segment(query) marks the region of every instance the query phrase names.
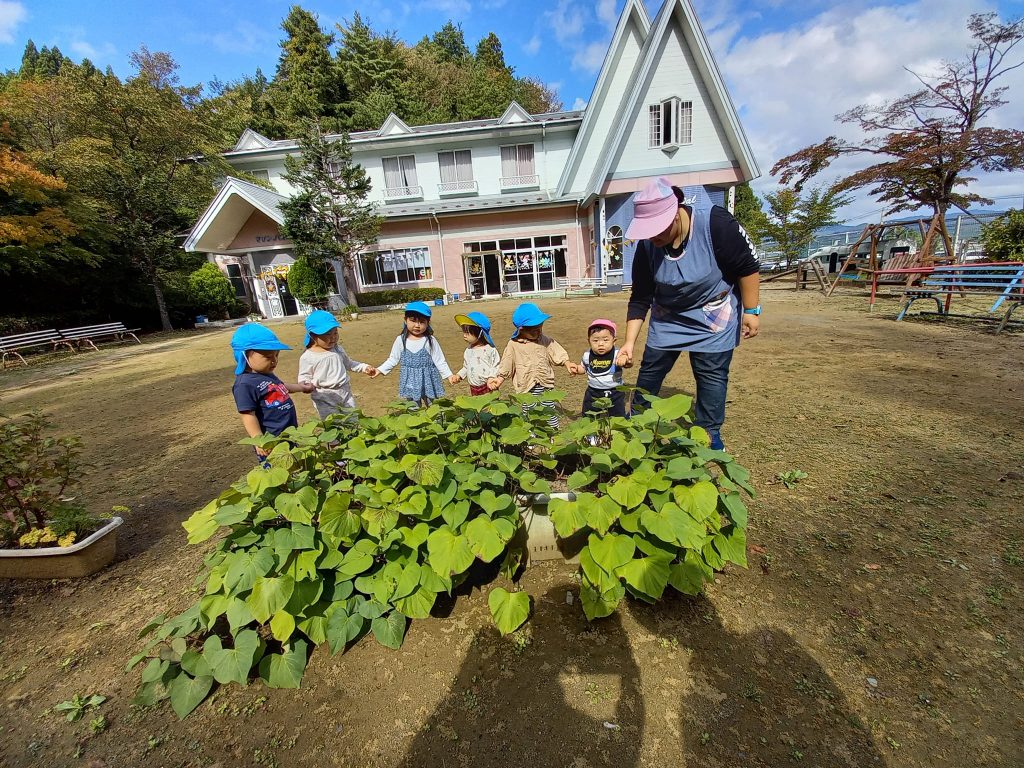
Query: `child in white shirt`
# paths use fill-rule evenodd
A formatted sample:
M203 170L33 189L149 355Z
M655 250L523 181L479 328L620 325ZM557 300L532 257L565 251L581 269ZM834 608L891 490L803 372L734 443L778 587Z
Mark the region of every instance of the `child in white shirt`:
M373 376L377 371L370 365L352 360L338 342L339 323L331 313L323 310L316 310L309 315L305 323L306 333L305 342L306 350L300 357L298 379L300 383L308 382L317 387L311 396L321 420L341 408L355 408L356 404L352 393L349 370Z
M500 354L495 347L490 335L491 322L487 316L479 312L471 312L466 315L456 315L455 321L462 329L464 338L468 346L464 353L464 366L456 375L459 381L468 380L471 395L481 395L491 392L486 381L498 375Z

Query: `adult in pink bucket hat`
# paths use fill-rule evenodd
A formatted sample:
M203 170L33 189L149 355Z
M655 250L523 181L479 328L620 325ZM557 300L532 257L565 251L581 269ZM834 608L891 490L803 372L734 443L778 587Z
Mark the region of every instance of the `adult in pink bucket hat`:
M615 361L621 366L632 365L635 344L649 313L650 324L636 385L641 390L656 397L681 352L687 352L696 383L695 423L708 431L713 449L725 449L720 433L724 422L729 370L734 350L742 338L753 338L758 334L761 309L759 302L759 264L755 249L740 225L726 209L714 204L703 186L680 188L664 177L651 181L633 198L634 214L625 237L638 243L632 266L632 291L627 313L626 336ZM634 411L647 406L642 394L633 400Z

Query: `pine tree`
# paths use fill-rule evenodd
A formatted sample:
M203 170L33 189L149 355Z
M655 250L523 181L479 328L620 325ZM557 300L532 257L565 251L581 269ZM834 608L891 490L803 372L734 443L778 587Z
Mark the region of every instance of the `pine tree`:
M497 70L506 71L510 76L513 71L505 63L501 41L494 32L490 32L487 36L479 41L476 51L475 58L478 63L486 67Z
M466 45L463 31L460 25L456 25L450 19L431 39L431 45L435 50L439 60L460 63L470 57L470 51Z
M356 256L362 249L376 241L382 221L373 204L366 202L371 186L366 171L352 160L352 153L347 134L328 138L320 121L315 119L307 121L299 140L299 154L287 156L285 178L297 193L281 205L285 219L281 230L294 244L296 257L305 259L313 269L327 270L330 259L340 261L344 268L349 304L356 304L354 269Z
M23 78L31 78L35 76L37 63L39 58L39 52L31 38L27 43L23 54L19 74Z

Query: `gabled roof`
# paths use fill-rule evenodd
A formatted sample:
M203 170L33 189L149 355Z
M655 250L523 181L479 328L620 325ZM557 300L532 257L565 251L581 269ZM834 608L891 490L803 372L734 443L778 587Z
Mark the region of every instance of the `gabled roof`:
M232 240L254 209L262 213L278 224L283 223L284 217L279 205L288 198L276 192L234 177L228 177L225 182L189 234L184 243L184 250L190 252L207 249L198 248L199 242L213 227L222 213L230 209L234 215L231 222L224 222L223 226L230 236L227 241Z
M241 150L262 149L270 148L275 142L247 127L241 135L233 149L237 151Z
M740 169L745 178L760 177L760 171L722 76L698 19L688 0L665 0L644 45L640 67L629 90L629 97L621 114L625 116L635 115L644 96L654 68L658 63L658 54L671 30L672 21L678 23L694 58L698 70L708 91L731 147L740 164ZM597 195L611 171L611 166L621 151L627 138L630 121L622 118L611 140L602 149L600 158L586 190L589 196Z
M565 166L557 188L557 195L562 196L567 194L570 181L573 177L585 152L595 150L586 146L593 133L600 112L606 108L621 113L617 108L628 93L628 89L618 94L610 92L612 81L622 53L626 47L632 44L631 33L636 32L642 41L646 41L649 35L651 22L641 0L628 0L620 16L602 64L601 69L590 98L581 125Z
M412 132L409 126L393 112L388 115L381 127L377 132L378 136L388 136L393 135L408 134Z
M535 122L534 118L521 106L517 102L512 101L504 113L497 121L499 125L504 125L512 123Z

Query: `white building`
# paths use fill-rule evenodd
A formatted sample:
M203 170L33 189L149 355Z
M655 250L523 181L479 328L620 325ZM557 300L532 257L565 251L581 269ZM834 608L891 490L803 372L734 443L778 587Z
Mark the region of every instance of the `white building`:
M628 282L635 246L621 237L632 215L632 195L654 177L666 176L679 186L702 185L717 203L730 206L732 187L760 175L753 155L693 8L687 0L666 0L652 23L640 0L627 0L586 110L530 115L514 102L500 118L411 127L392 114L378 130L350 134L353 158L365 168L385 222L377 246L363 253L357 264L357 292L386 288L437 286L449 294L483 296L556 290L559 281L593 277ZM297 312L287 293L286 272L293 261L290 243L280 235L280 202L293 192L283 177L285 156L298 150L295 140L270 140L248 129L225 157L234 168L268 179L275 192L230 177L186 239L185 250L205 252L231 276L239 296L254 300L267 317Z

